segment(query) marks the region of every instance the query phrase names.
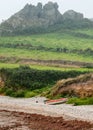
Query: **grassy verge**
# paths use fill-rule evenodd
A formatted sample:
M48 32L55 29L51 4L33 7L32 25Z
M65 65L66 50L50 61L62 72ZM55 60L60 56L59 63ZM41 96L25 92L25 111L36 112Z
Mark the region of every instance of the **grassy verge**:
M25 89L20 89L16 91L15 91L11 88L0 88L0 94L3 95L9 96L12 97L18 97L16 98L21 97L22 98L23 97L28 98L33 97L38 95L41 96L45 96L45 93L50 90L52 86L47 86L49 87L45 87L40 89L30 90L27 89L23 90Z
M87 98L70 98L67 103L69 104L80 105L93 105L93 97L89 97Z

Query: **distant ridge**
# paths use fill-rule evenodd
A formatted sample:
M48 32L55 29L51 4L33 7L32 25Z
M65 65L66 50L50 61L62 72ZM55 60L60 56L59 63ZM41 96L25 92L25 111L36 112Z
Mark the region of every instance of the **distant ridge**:
M93 26L93 22L87 19L86 18L85 20L83 14L79 13L76 12L72 10L66 11L63 15L59 12L58 8L58 4L57 3L49 2L43 6L42 3L39 2L37 5L38 6L35 6L31 4L26 4L24 8L12 16L7 20L1 23L0 28L0 35L14 35L27 34L38 33L45 32L49 32L53 31L57 29L64 28L74 28L89 27Z

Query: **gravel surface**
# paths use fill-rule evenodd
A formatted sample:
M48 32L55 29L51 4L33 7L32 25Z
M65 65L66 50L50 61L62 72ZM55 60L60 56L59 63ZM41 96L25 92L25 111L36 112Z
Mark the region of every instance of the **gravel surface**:
M41 114L49 116L50 114L50 116L61 117L61 116L65 118L66 119L76 119L84 121L88 121L93 123L93 105L87 106L88 105L84 106L74 106L66 104L54 105L50 105L44 104L44 100L46 100L46 98L42 97L37 97L25 99L23 98L19 99L21 98L13 98L5 96L0 96L0 110L5 110L21 112L30 113L30 114L32 113ZM38 104L37 102L38 100Z

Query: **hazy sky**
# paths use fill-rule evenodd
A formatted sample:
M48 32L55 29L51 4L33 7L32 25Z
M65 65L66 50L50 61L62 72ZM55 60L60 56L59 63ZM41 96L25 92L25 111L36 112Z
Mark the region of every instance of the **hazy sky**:
M25 4L30 3L35 5L39 2L42 2L44 4L48 2L49 1L56 2L58 3L60 12L63 13L67 10L72 9L78 12L79 12L83 13L85 17L89 18L93 18L93 0L38 0L40 1L36 0L0 0L0 21L1 23L2 19L4 20L8 18L12 15L17 12L25 6Z

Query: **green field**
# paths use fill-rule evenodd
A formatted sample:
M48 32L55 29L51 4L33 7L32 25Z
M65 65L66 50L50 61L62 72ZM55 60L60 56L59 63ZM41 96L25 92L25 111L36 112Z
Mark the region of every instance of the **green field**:
M70 31L70 30L56 32L54 33L41 34L28 36L24 36L6 37L0 37L0 56L5 57L12 57L21 58L25 58L29 59L30 58L34 59L51 60L67 60L78 61L89 62L93 62L92 52L93 50L93 31L91 28L90 30L86 29L83 30L74 30Z
M66 67L58 67L48 66L42 65L38 65L32 64L34 65L30 65L30 68L34 69L43 70L51 70L64 71L71 71L72 70L84 72L84 71L87 72L85 71L92 72L93 70L93 68L80 68L68 67L64 68ZM0 69L3 68L17 68L21 66L23 64L18 64L4 63L0 63Z

